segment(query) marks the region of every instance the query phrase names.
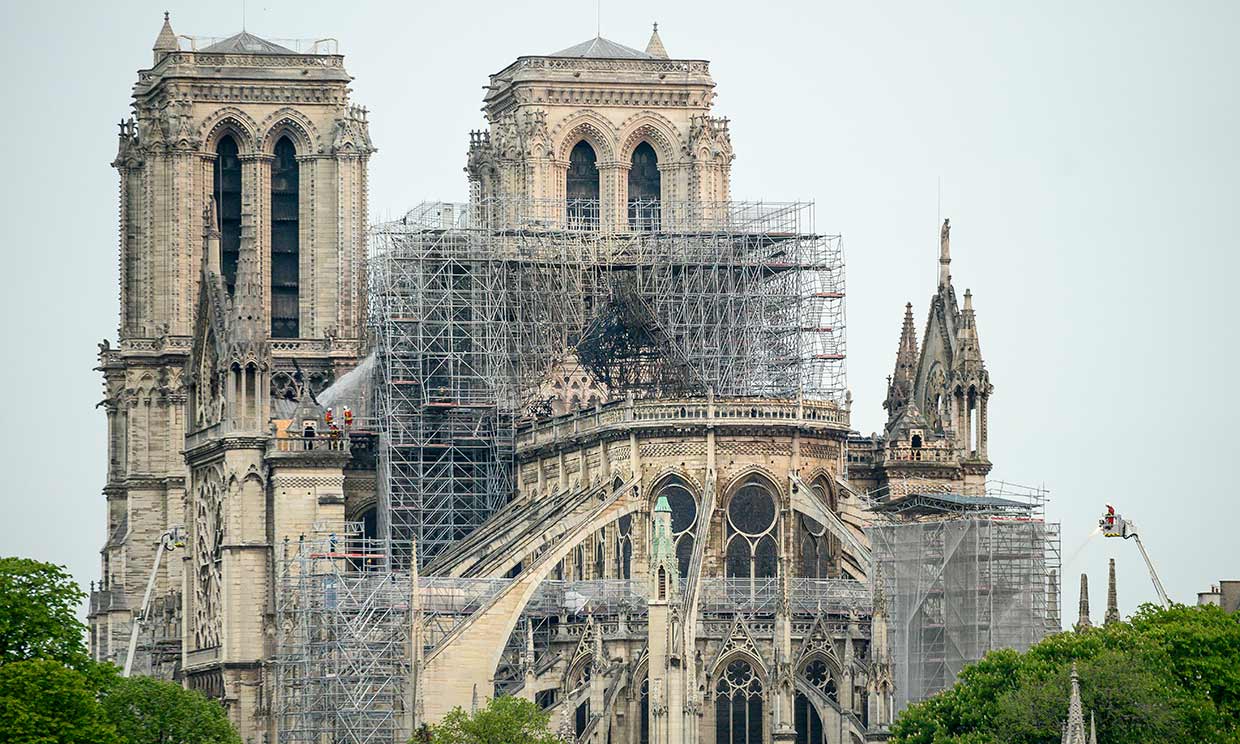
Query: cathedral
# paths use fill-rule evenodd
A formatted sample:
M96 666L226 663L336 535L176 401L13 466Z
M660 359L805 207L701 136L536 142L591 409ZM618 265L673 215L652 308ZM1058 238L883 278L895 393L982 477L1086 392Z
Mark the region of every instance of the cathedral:
M469 134L465 157L470 203L421 207L395 223L369 225L367 165L377 151L334 41L278 44L245 32L214 41L176 35L166 14L148 67L140 70L118 138L120 319L118 342L99 344L108 424L107 521L99 581L90 592L90 645L95 658L181 683L222 701L245 742L401 742L455 708L476 709L498 694L525 696L550 712L565 739L602 744L834 744L886 740L899 680L890 626L892 600L875 574L866 527L875 510L931 490L959 498L985 495L989 395L971 293L958 300L950 272L950 223L942 224L936 285L919 342L911 305L906 306L881 434L862 436L850 429L851 398L844 384L843 271L837 237L815 234L803 207L752 206L732 199L730 127L713 109L715 86L708 61L672 57L655 29L643 51L599 37L552 54L520 56L489 79L482 105L488 128Z

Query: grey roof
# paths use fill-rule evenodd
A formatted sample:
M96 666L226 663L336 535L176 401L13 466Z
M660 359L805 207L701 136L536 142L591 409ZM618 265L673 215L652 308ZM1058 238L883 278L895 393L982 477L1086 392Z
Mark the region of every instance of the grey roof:
M197 51L209 53L236 53L286 55L296 54L295 51L256 36L245 31L231 36Z
M983 513L1032 512L1035 508L1033 504L992 496L970 496L953 493L912 493L895 497L875 505L873 510L891 513L926 516L935 514L977 512Z
M653 59L652 55L647 53L598 36L555 53L548 56L557 57L589 58L610 59Z

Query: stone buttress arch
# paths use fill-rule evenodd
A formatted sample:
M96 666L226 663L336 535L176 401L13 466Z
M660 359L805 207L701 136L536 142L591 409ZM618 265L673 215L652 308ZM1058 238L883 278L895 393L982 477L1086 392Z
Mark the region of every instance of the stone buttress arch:
M502 590L486 605L446 637L443 642L428 655L419 682L435 694L425 696L427 722L436 723L454 707L471 705L478 692L492 689L494 671L500 662L504 649L521 613L545 578L583 539L626 514L631 514L640 508L640 500L634 497L635 483L629 482L623 491L585 516L576 526L562 535L558 544L546 550L524 571ZM463 657L476 660L466 670L461 663Z

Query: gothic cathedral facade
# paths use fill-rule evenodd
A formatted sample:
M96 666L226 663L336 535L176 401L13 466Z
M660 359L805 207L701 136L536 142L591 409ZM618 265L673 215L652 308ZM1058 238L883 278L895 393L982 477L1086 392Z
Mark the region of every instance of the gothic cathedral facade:
M374 526L379 499L374 434L318 435L337 428L316 396L359 366L367 352L367 166L373 152L365 109L353 104L343 58L329 42L291 49L245 32L206 45L175 35L166 16L150 67L140 71L114 163L120 178L120 323L117 343L99 345L108 424L107 525L100 580L90 595L90 643L95 658L125 664L137 616L144 613L133 671L170 678L224 701L245 742L278 742L271 663L276 654L279 553L308 534L343 530L349 522ZM523 671L521 694L580 717L573 734L583 741L639 744L804 742L816 744L882 740L891 717L892 666L881 595L850 606L814 604L812 590L836 580L865 586L862 494L907 492L923 482L964 493L979 492L988 472L987 417L991 386L981 355L970 294L959 307L950 277L949 226L943 224L940 277L919 349L908 308L886 404L890 419L882 436L850 434L848 404L824 401L678 402L678 424L592 431L590 413L609 400L609 391L571 363L549 384L550 414L577 418L572 442L558 440L555 426L535 421L517 442L513 504L534 505L573 483L609 490L618 506L538 575L643 582L648 602L641 620L590 617L555 641L559 661ZM643 52L599 37L551 55L523 56L491 77L483 104L489 129L470 134L466 167L472 205L501 228L528 209L545 219L613 231L675 229L687 204L701 220L731 201L732 144L727 120L714 115L715 84L706 61L670 58L656 30ZM413 717L430 721L498 686L494 661L513 629L513 618L479 612L439 657L415 663ZM543 552L533 505L519 521L490 523L440 567L446 575L521 576ZM770 607L733 611L729 586L769 584ZM686 604L673 589L716 581ZM611 399L617 410L654 404Z

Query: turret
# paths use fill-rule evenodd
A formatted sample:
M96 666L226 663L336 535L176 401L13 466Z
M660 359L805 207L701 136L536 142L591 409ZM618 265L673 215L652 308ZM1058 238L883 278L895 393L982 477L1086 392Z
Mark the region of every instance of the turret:
M952 357L951 384L956 392L958 446L966 459L983 462L987 461L987 425L989 396L993 389L980 350L971 291L966 289Z
M654 58L663 59L668 59L669 56L664 46L658 33L658 22L653 23L653 31L644 52Z
M177 38L171 27L169 13L165 11L163 27L158 35L153 47L153 63L157 64L170 53L178 50L178 45Z
M661 603L667 602L675 591L675 583L678 577L678 564L673 543L671 523L672 511L666 496L661 495L655 504L653 523L653 532L651 544L651 579L653 583L651 596Z

